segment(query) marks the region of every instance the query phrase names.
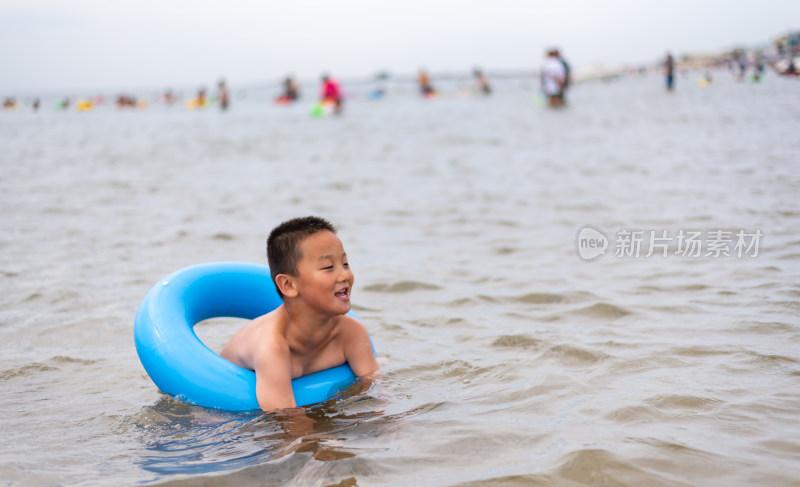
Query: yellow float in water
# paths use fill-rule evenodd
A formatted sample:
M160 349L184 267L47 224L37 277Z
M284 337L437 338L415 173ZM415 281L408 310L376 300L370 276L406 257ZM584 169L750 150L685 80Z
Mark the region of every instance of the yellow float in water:
M205 108L208 104L207 99L194 98L187 101L185 105L186 108L191 110L192 109Z
M80 112L81 111L89 111L93 109L93 103L89 100L81 100L76 103L76 110Z

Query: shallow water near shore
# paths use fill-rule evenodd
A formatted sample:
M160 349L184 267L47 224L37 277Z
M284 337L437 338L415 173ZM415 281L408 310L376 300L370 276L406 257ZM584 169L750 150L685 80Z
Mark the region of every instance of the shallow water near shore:
M430 485L435 486L522 485L798 485L800 446L800 137L799 83L769 75L763 84L737 83L721 72L707 89L681 78L675 93L665 93L658 77L576 85L566 110L554 112L537 105L526 82L499 81L491 98L446 95L426 102L404 92L379 101L352 100L341 118L312 119L308 103L278 108L257 97L235 99L229 113L152 107L139 113L100 108L91 113L0 113L3 292L0 296L0 429L3 433L0 473L3 485ZM224 413L185 405L159 393L138 361L132 335L134 312L149 288L167 273L200 262L237 260L262 263L267 231L284 219L308 214L324 215L337 225L355 274L354 306L370 333L383 366L384 380L370 390L309 408L310 423L273 415ZM620 231L667 232L672 238L682 231L702 231L705 246L699 257L683 255L676 237L646 258L652 238L643 240L641 254L622 255ZM605 255L589 263L581 258L576 236L587 224L602 232L610 245ZM733 235L728 256L709 253L713 231L763 235L738 257ZM220 318L197 326L198 336L218 351L241 322Z

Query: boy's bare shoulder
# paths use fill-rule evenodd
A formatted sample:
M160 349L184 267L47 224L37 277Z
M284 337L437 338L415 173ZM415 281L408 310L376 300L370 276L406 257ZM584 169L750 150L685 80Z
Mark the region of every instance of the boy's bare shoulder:
M354 340L368 338L368 333L364 325L357 319L349 315L343 315L338 317L337 328L337 338L345 342L350 342Z
M280 349L288 346L284 336L280 331L283 317L280 308L251 321L248 325L253 327L253 333L246 338L251 341L250 343L256 350L265 348L274 350L276 348Z
M245 325L254 329L261 331L266 328L275 323L279 321L278 308L268 313L255 318L249 322Z
M266 353L280 351L286 347L285 340L281 340L282 335L276 331L281 319L280 314L275 310L252 320L241 327L225 346L220 354L224 358L236 364L254 371L258 358Z
M238 331L234 337L248 341L260 338L265 335L269 335L272 328L274 328L279 319L276 310L256 318L248 322Z
M338 327L343 331L366 331L364 325L357 319L350 315L345 314L338 317L337 327Z

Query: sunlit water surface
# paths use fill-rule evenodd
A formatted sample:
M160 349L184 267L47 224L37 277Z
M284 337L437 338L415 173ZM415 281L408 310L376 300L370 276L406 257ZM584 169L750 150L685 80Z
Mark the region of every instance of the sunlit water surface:
M360 485L687 485L796 485L800 476L800 187L800 83L769 76L763 84L736 83L724 72L705 90L690 78L680 78L676 93L666 94L658 77L575 86L566 110L553 113L535 102L533 82L499 81L491 98L457 96L452 89L436 100L420 101L408 90L379 101L353 99L341 118L311 119L309 98L296 107L277 107L258 97L236 98L229 113L156 107L127 113L103 106L90 113L0 113L0 203L2 208L0 322L0 477L2 485ZM199 262L237 260L263 263L265 234L284 218L320 214L337 224L356 276L355 309L369 330L384 367L384 381L367 392L309 408L306 423L272 415L226 413L187 406L159 393L139 363L131 335L136 308L149 287L171 271ZM757 255L684 257L676 240L662 253L614 256L619 231L762 232ZM587 224L610 238L607 254L590 263L579 258L576 235ZM197 326L199 336L218 351L241 322L224 318Z

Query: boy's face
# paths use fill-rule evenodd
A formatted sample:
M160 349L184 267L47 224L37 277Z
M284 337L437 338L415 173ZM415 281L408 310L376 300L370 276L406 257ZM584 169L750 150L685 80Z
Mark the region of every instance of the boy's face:
M295 280L299 295L307 304L320 311L325 311L333 315L341 315L347 313L350 309L350 295L354 281L354 276L349 267L348 261L342 243L336 235L329 231L320 231L308 237L301 242L302 257L297 266L298 275Z

